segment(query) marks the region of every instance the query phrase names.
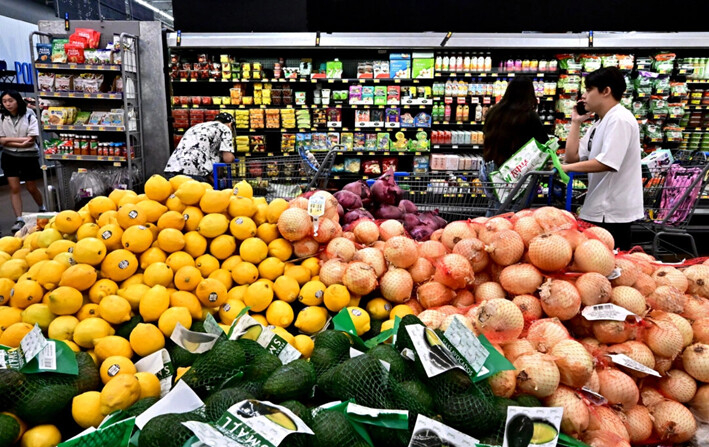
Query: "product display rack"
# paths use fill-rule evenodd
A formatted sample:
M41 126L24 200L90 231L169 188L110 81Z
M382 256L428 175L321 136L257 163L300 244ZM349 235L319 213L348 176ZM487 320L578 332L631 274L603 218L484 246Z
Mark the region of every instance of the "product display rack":
M109 166L126 169L125 184L113 186L134 189L144 182L142 119L139 37L128 33L121 33L118 38L121 64L98 64L50 63L38 62L36 43L50 43L52 39L66 37L42 32L33 32L30 36L30 49L32 54L35 91L35 97L38 105L42 99L65 100L65 105L72 106L80 105L91 111L122 107L123 112L122 125L42 124L40 132L40 153L46 196L51 198L50 189L56 188L59 197L57 207L61 209L73 209L76 200L70 184L72 174L80 170L88 170ZM123 92L103 92L97 93L40 91L37 77L39 72L72 74L90 72L120 75L123 83ZM45 141L49 135L64 131L75 132L81 136L89 134L96 135L102 140L118 141L125 144L126 155L102 155L66 153L56 154L45 153ZM49 167L47 162L52 162L57 175L56 184L51 185L47 173Z

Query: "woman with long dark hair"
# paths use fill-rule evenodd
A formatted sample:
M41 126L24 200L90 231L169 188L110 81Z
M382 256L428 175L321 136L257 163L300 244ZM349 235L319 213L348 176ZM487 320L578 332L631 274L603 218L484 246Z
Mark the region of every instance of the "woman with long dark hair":
M39 164L38 149L36 139L39 135L39 126L37 118L34 112L28 109L26 103L17 91L9 90L0 94L0 148L2 146L1 167L10 187L12 207L16 217L16 221L11 230L16 232L23 227L22 213L21 182L24 181L26 189L31 195L41 211L45 210L42 195L37 186L35 181L42 176Z
M538 103L535 93L532 79L525 77L517 77L510 82L505 93L499 103L492 107L485 118L483 154L484 162L480 175L481 180L485 183L489 183L489 174L496 170L518 150L533 137L542 144L548 140L548 136L536 111ZM491 188L487 193L489 200L488 216L493 215L500 205Z

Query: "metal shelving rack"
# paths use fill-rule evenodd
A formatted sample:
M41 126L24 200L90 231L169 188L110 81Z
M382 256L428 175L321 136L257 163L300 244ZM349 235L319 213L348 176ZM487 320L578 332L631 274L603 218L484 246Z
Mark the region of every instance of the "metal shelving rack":
M93 106L98 105L97 101L104 101L110 106L123 105L123 126L75 125L40 125L40 156L45 188L45 194L53 208L62 209L72 209L75 204L70 185L71 174L81 168L90 169L109 164L115 167L126 167L128 184L122 185L130 189L134 189L144 182L144 165L140 68L139 45L139 36L122 32L119 37L121 64L112 64L100 65L67 63L63 64L37 62L36 43L50 43L53 38L66 37L37 31L32 33L29 38L33 63L34 93L36 104L40 105L40 98L56 98L72 101L88 101ZM125 141L127 156L109 156L54 154L44 155L44 141L46 134L60 131L67 131L84 133L113 135L113 141ZM66 73L79 72L97 72L120 73L123 81L123 92L117 93L49 92L40 92L38 88L37 71ZM55 167L58 183L50 185L48 171L50 167ZM133 175L135 167L138 173L136 182ZM38 120L42 113L38 111Z

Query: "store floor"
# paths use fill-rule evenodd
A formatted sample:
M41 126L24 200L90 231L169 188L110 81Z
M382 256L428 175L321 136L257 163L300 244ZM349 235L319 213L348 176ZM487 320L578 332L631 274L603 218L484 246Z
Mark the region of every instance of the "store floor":
M0 185L0 235L5 236L11 234L10 229L16 220L12 210L10 188L4 180ZM24 183L22 185L22 201L24 212L37 212L37 206L32 198L25 188ZM37 183L38 188L44 193L44 185L42 180L38 180Z

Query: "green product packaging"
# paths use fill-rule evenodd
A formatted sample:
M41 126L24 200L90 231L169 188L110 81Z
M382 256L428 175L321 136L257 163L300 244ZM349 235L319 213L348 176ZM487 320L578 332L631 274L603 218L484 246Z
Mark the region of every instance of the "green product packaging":
M104 426L103 425L97 429L88 429L77 436L59 444L58 447L128 447L135 424L135 417Z
M22 338L19 348L11 349L0 345L0 368L10 368L29 374L49 372L72 375L78 375L78 365L75 354L68 345L60 341L49 340L44 337L39 327L36 323L34 328Z

